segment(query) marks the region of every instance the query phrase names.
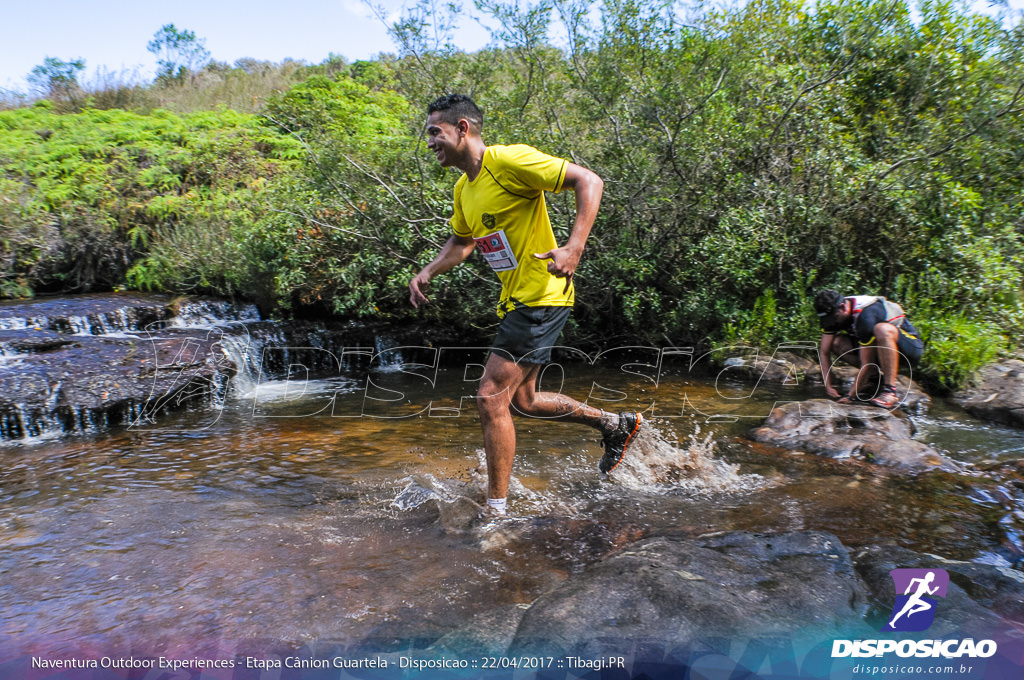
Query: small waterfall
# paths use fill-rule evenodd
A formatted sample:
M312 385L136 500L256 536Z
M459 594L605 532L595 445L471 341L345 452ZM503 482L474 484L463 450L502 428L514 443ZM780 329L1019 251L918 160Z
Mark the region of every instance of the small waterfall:
M70 335L111 335L119 333L135 333L156 322L172 317L171 298L164 296L149 296L118 294L106 294L0 303L0 331L49 331Z
M184 328L212 328L222 326L230 322L254 322L260 320L259 312L255 305L249 304L240 304L228 301L203 299L183 302L176 306L175 314L170 321L171 327Z
M257 329L255 334L245 327L232 324L231 330L235 332L224 335L221 341L221 348L227 358L234 366L235 372L231 379L230 389L232 396L239 398L248 398L254 394L261 382L278 377L274 367L266 359L267 352L275 352L274 348L286 347L287 340L284 334L279 328L273 327Z
M396 347L397 343L391 338L383 335L379 335L375 338L374 347L375 352L374 361L374 365L375 369L385 372L397 371L405 362L400 348Z
M23 330L29 328L42 328L42 324L47 320L43 319L22 317L5 317L0 319L0 330Z
M393 339L352 324L295 321L284 323L260 319L256 306L212 299L177 299L161 295L107 294L0 303L0 442L29 442L40 438L89 433L120 426L156 428L164 412L189 406L223 407L226 399L258 398L261 389L278 400L299 397L306 380L364 380L367 370L394 371L405 362Z

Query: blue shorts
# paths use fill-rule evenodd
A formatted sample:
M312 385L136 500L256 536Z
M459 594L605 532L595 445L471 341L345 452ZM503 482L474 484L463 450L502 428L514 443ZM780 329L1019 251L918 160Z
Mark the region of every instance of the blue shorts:
M550 361L552 348L556 343L572 310L570 306L544 306L530 307L521 305L512 311L507 313L501 323L491 348L492 352L518 363L537 364L545 364Z

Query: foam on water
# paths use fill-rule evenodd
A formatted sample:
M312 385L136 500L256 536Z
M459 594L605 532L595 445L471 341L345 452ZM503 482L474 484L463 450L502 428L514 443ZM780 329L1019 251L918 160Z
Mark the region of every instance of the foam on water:
M346 378L325 378L308 380L268 380L260 382L247 392L235 395L238 400L248 400L256 403L271 402L293 402L305 399L310 400L323 398L341 392L348 392L355 389L353 380Z
M759 475L739 473L739 466L722 461L713 455L715 446L712 432L702 436L698 424L686 443L670 440L648 419L643 425L628 449L623 461L609 475L610 480L630 489L652 492L668 492L681 490L691 494L723 493L747 491L765 487L768 481Z
M578 490L574 494L558 483L551 491L528 488L514 474L510 481L508 514L499 518L487 512L485 506L487 479L485 452L476 450L477 462L455 474L416 473L397 480L377 507L393 515L401 515L428 507L436 509L438 523L447 534L472 536L482 550L499 549L531 527L532 521L539 517L558 517L569 518L590 515L594 498L589 492ZM631 494L681 495L695 497L756 491L772 486L774 481L756 474L740 473L738 466L714 457L715 444L713 433L703 434L698 426L684 444L670 439L651 423L645 422L622 462L603 482L594 469L591 489L603 487L614 495Z
M407 512L428 504L434 505L439 513L439 523L447 533L460 534L466 533L487 535L496 517L486 512L487 480L485 452L481 449L476 451L477 465L461 472L457 477L441 478L429 473L412 475L397 481L401 489L388 504L392 511ZM582 500L576 503L566 498L554 498L549 494L529 488L514 475L510 478L508 513L500 518L501 524L515 524L517 521L546 516L574 517L585 504Z

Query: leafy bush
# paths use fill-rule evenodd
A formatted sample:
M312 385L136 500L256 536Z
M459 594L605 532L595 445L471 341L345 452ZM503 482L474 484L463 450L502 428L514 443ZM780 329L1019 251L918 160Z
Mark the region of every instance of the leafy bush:
M426 104L445 90L470 93L485 110L485 140L492 144L523 142L593 169L605 179L604 201L580 267L571 342L774 343L818 338L810 300L818 287L886 296L900 302L929 338L926 368L936 381L952 387L1001 348L1021 321L1024 208L1024 28L1018 16L992 20L952 3L927 1L914 13L905 1L755 0L729 10L685 13L681 4L614 0L599 7L572 0L528 4L481 0L476 10L493 30L493 46L470 55L454 48L455 10L421 0L391 28L399 53L349 65L335 56L320 66L210 63L191 78L193 89L162 81L143 92L112 92L143 112L159 101L179 111L212 106L211 96L264 117L224 109L190 114L85 111L58 117L47 104L0 113L3 294L116 285L237 293L295 310L310 307L337 315L456 324L468 334L494 323L495 278L474 259L436 281L430 307L412 312L406 283L447 238L455 173L438 168L421 143ZM575 216L571 192L549 198L555 233L563 242Z
M57 292L107 289L127 283L142 288L235 292L243 278L233 239L223 225L251 221L254 199L300 152L297 143L262 126L256 117L223 110L180 117L161 110L145 116L120 110L88 110L78 114L57 115L44 106L0 112L0 179L3 183L3 253L6 280L19 282L12 290L24 295L29 289Z
M976 320L963 313L948 313L935 317L927 314L914 322L926 341L922 362L924 379L945 389L951 390L964 385L984 366L999 358L1002 353L1010 350L1010 345L1002 330L990 322Z

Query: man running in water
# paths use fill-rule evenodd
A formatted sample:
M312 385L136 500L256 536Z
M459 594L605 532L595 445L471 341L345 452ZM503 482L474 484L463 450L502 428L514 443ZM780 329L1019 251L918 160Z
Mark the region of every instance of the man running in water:
M456 167L464 173L454 188L454 213L450 221L453 233L436 257L409 282L410 302L416 307L429 301L424 291L432 279L464 261L476 249L501 280L502 289L497 311L501 323L487 359L477 397L488 470L488 510L504 515L516 444L512 410L531 417L544 418L564 417L569 422L586 424L602 432L605 451L598 468L607 474L617 466L643 422L639 412L608 413L560 394L535 391L541 367L546 364L574 303L573 277L598 210L604 184L600 177L591 171L525 145L487 146L482 139L483 114L469 96L455 94L441 97L429 106L426 126L427 148L433 151L442 167ZM558 192L566 189L575 192L577 215L568 243L558 247L548 216L543 192Z

